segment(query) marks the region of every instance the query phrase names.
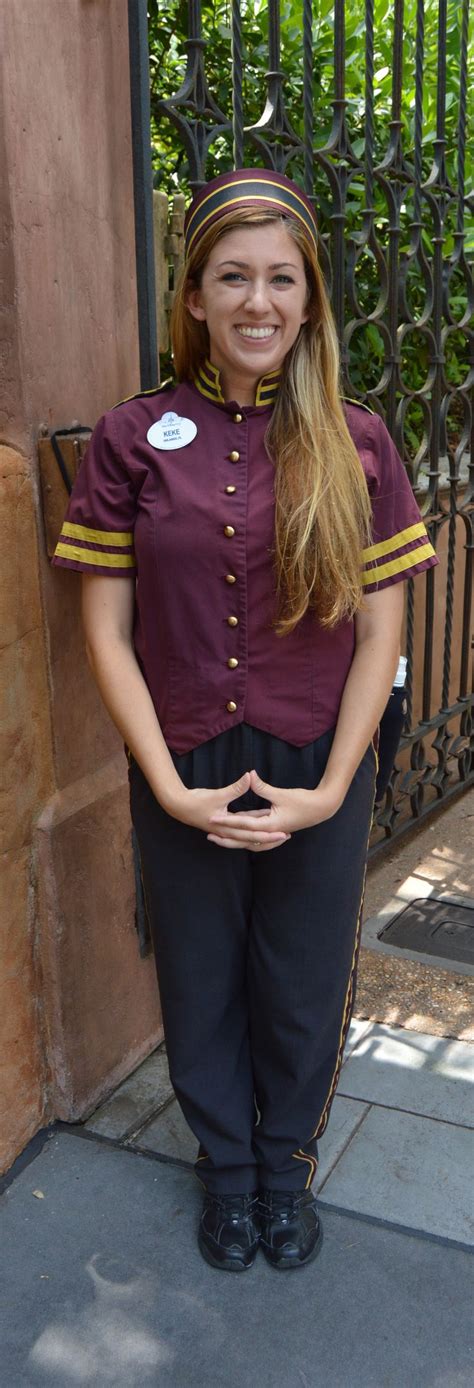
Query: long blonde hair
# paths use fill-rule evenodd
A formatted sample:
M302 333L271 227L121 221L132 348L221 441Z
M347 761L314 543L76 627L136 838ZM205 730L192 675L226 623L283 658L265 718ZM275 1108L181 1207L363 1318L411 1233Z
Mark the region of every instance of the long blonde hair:
M195 320L186 304L191 289L200 285L202 274L213 246L226 232L245 226L280 221L295 240L303 256L308 287L307 318L285 360L280 387L267 432L266 445L275 468L275 561L278 602L277 633L284 636L293 630L309 608L315 610L320 621L329 628L353 616L361 604L362 551L369 541L371 512L370 501L361 463L347 426L340 393L338 344L334 321L313 241L303 227L289 218L248 208L229 211L202 233L183 270L174 299L171 326L175 371L179 380L194 378L210 350L207 323Z

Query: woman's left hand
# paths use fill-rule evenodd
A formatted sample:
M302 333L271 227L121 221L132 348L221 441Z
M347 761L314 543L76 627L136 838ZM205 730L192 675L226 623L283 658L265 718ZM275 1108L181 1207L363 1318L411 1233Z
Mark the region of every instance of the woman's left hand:
M225 835L231 821L233 842L238 837L250 849L260 848L259 837L263 830L289 834L313 826L332 817L340 807L344 796L332 787L325 787L322 783L314 790L299 788L287 789L273 786L264 782L253 769L250 775L250 789L261 798L269 801L269 808L256 811L244 811L213 815L210 820L215 826L215 833L208 835L209 841L225 847L231 846Z

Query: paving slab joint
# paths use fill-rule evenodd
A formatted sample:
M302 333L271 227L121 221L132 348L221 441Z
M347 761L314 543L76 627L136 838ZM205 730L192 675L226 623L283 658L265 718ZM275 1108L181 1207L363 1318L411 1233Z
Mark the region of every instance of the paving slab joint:
M348 1135L347 1139L335 1157L316 1193L317 1193L318 1200L324 1188L337 1166L339 1162L348 1149L354 1137L358 1134L372 1107L372 1103L362 1100L359 1102L366 1102L367 1106L356 1125Z

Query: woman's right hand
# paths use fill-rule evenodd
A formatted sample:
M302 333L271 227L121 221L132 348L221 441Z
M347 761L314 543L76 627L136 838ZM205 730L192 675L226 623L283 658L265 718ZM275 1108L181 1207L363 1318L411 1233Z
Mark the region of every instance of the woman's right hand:
M250 773L246 772L238 781L217 790L202 788L188 789L184 787L165 808L170 815L183 823L201 830L208 835L212 834L214 841L219 840L219 846L260 852L278 847L292 836L279 831L265 830L263 822L261 829L250 829L243 836L241 827L237 832L233 823L235 817L229 808L233 801L240 798L250 788ZM264 809L253 812L253 817L259 817L264 821L269 812ZM217 814L222 818L218 827L212 821L212 816Z

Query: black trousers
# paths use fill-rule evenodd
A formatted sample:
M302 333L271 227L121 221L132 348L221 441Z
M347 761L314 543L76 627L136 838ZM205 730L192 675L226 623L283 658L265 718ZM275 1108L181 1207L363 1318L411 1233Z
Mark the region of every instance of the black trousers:
M215 1193L244 1193L263 1185L276 1189L303 1189L311 1184L317 1165L317 1139L325 1129L338 1078L353 1004L367 849L374 800L376 757L371 745L363 758L339 812L328 822L294 834L289 842L268 853L218 848L200 831L173 820L160 808L138 766L132 761L130 771L132 817L139 843L146 903L155 952L172 1083L185 1116L200 1143L196 1171L206 1188ZM183 756L172 756L186 786L222 787L253 766L270 784L315 788L324 772L333 736L328 733L302 750L243 724ZM264 803L248 792L233 808L249 808Z

